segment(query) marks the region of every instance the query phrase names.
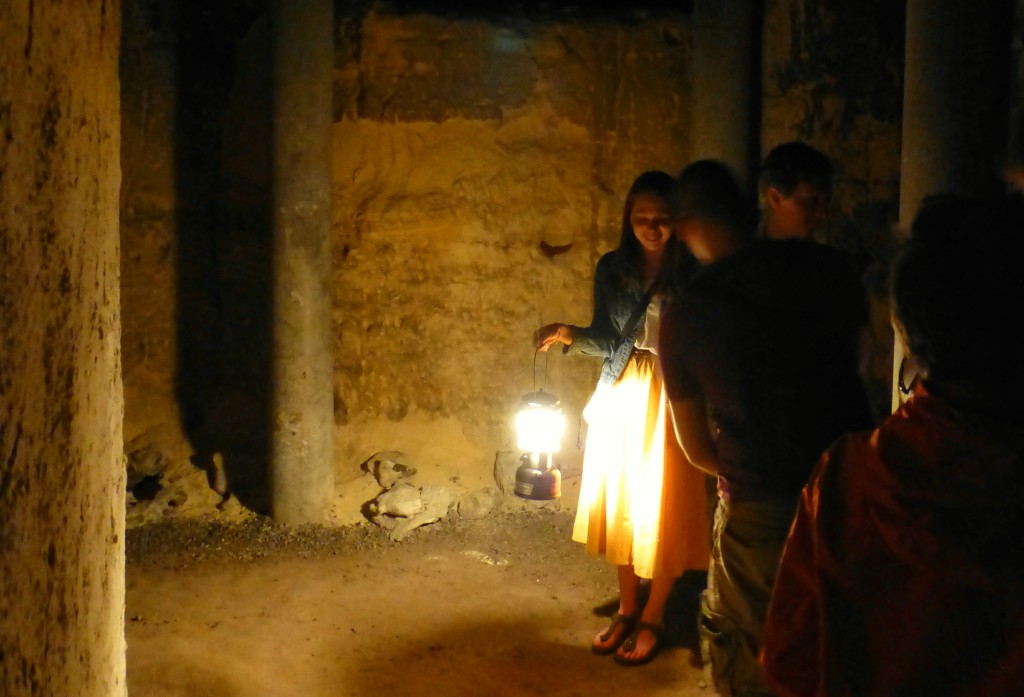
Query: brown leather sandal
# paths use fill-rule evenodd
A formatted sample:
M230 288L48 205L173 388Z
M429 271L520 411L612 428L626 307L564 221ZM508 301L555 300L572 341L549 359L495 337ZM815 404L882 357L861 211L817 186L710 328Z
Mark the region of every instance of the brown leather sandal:
M620 626L624 628L619 633L619 639L610 644L604 644L600 645L593 643L591 647L593 652L598 655L608 655L614 653L628 638L632 632L637 618L630 616L626 616L616 612L612 617L609 625L600 636L601 642L608 641L614 635Z
M635 626L632 632L622 644L619 651L615 652L614 660L621 665L629 667L643 665L651 661L659 651L662 639L663 626L659 624L640 621ZM620 651L630 652L635 649L639 633L644 630L649 631L654 638L654 643L647 652L638 658L629 658L623 655Z

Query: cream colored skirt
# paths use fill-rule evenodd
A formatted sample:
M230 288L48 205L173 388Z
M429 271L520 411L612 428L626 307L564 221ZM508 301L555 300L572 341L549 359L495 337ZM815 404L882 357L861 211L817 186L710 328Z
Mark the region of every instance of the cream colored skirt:
M709 560L707 510L704 474L689 464L678 445L669 418L667 401L655 355L637 350L618 381L612 386L599 385L583 412L587 425L580 498L571 538L586 545L587 553L604 556L613 565L632 565L638 577L680 576L686 569L707 569Z

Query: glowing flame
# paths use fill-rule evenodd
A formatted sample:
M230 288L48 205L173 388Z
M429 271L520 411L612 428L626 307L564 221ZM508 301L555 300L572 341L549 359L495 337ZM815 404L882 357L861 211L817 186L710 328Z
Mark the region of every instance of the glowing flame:
M515 420L515 426L517 433L517 447L521 450L532 453L552 453L559 451L565 428L565 418L561 411L556 405L548 404L540 404L527 402L517 414Z

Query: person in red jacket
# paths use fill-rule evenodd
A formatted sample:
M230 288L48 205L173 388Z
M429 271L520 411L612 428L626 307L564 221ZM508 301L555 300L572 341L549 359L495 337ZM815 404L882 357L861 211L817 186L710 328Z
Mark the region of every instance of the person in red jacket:
M911 353L925 372L909 401L874 431L843 437L824 454L804 492L779 566L764 632L761 660L770 685L779 696L832 697L862 695L995 696L1021 694L1024 689L1024 547L1019 539L1024 519L1024 336L1017 325L1024 312L1024 222L1015 206L947 197L927 201L914 222L910 241L893 268L892 291L896 317Z

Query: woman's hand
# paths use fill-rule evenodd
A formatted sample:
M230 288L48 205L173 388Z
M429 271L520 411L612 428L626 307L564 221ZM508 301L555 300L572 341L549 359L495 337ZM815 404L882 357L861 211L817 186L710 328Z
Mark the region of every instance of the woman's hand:
M566 345L572 345L574 336L570 325L554 323L543 326L534 333L534 343L537 350L546 351L552 343L560 342Z

